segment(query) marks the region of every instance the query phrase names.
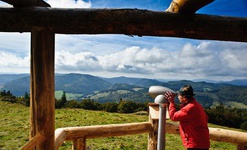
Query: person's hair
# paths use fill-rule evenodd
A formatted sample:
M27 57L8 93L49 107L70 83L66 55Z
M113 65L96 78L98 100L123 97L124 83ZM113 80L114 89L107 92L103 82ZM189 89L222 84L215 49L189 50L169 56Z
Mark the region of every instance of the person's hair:
M195 94L194 94L192 86L188 85L186 85L182 87L181 88L178 92L178 94L180 94L185 97L189 100L191 100Z

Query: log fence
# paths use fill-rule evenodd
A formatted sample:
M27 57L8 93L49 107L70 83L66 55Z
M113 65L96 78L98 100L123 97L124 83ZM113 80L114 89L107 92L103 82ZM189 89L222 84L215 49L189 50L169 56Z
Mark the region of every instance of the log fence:
M157 150L157 135L158 131L159 111L158 105L153 104L149 106L149 122L131 123L121 124L99 125L92 126L74 127L58 128L55 132L55 150L59 150L59 148L63 143L65 141L69 141L73 142L73 150L86 150L86 140L89 139L105 137L120 136L139 134L146 133L148 134L148 145L147 150ZM214 141L224 142L236 144L238 150L243 150L247 148L247 132L235 131L217 128L209 128L210 134L210 139ZM179 134L179 125L176 123L166 123L166 133L173 134Z

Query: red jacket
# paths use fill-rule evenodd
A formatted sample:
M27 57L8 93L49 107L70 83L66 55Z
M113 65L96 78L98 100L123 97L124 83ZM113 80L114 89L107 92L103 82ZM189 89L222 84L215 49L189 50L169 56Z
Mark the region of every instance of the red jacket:
M173 121L180 121L180 133L183 144L186 148L204 148L206 149L210 147L209 129L208 128L207 124L208 122L208 118L202 106L194 99L189 102L189 103L181 105L181 109L178 111L176 111L175 105L174 103L170 103L169 107L169 111L170 119Z

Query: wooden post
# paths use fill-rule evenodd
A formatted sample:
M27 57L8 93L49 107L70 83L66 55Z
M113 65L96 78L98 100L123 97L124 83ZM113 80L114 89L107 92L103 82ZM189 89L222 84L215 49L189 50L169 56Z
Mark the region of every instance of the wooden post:
M158 131L158 120L150 120L151 124L152 124L153 130L149 132L148 141L148 150L156 150L157 148Z
M34 136L40 132L45 137L45 141L41 144L35 147L39 150L50 150L54 149L54 142L55 120L55 108L54 85L54 49L55 35L52 31L47 28L33 27L31 33L31 64L30 95L30 119L31 117L30 124L31 128L30 133L30 138L34 137Z
M148 150L156 150L157 148L158 132L159 112L159 105L154 103L150 104L149 105L149 120L152 126L153 130L152 129L149 133L148 140Z
M80 138L73 141L73 148L71 149L76 150L86 150L86 138Z

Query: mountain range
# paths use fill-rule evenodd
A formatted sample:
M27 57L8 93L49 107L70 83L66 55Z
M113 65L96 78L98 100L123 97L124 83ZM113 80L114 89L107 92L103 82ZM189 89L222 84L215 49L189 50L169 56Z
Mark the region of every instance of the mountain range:
M75 74L73 73L69 74L55 74L55 84L56 98L62 95L57 94L63 91L71 98L68 99L75 99L79 101L86 98L89 98L102 103L107 102L117 102L121 99L128 100L132 100L140 102L153 102L153 99L149 96L148 91L149 87L154 85L158 85L162 86L167 87L176 91L180 89L184 85L191 85L194 89L196 95L196 99L205 107L211 107L220 102L230 106L236 107L247 108L247 80L236 80L228 82L211 83L203 81L190 81L186 80L174 81L168 81L166 82L158 80L143 78L132 78L121 76L122 77L107 78L99 77L86 74ZM13 95L18 96L23 96L25 92L29 93L30 89L30 74L21 74L17 75L11 74L0 74L0 90L10 91Z

